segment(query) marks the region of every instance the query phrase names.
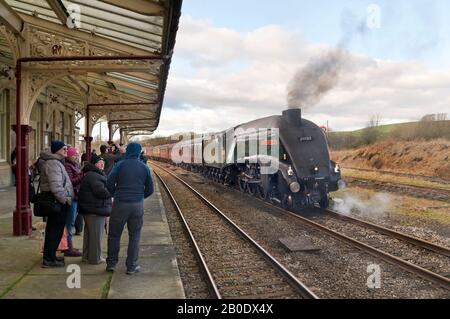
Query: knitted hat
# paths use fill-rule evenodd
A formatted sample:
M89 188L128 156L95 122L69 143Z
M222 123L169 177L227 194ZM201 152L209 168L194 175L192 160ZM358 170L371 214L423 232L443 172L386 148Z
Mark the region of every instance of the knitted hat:
M68 150L68 154L67 152L68 157L73 157L71 156L79 155L79 152L77 148L73 147L69 147Z
M96 165L94 164L96 164L100 161L106 162L105 161L105 159L103 157L99 156L95 156L92 158L92 162L91 160L92 164Z
M67 145L64 142L60 141L52 141L51 144L51 152L54 154Z

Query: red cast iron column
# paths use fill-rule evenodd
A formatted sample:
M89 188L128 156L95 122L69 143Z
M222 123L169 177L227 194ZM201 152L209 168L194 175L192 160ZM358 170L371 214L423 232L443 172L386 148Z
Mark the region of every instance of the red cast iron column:
M28 135L30 131L30 127L27 125L21 125L22 112L21 87L21 80L22 74L21 69L21 65L18 61L16 68L16 124L14 128L16 133L16 208L13 213L13 235L16 236L30 235L32 230L32 214L29 205L29 191L28 160Z
M109 138L109 140L107 141L112 142L113 140L113 125L109 120L108 124Z
M91 150L91 142L93 141L93 137L90 136L90 105L88 104L86 108L86 122L85 135L84 139L86 143L86 157L88 162L91 162L92 157Z
M123 129L120 129L120 139L119 144L123 144Z
M27 125L20 125L20 132L18 134L17 125L13 125L12 128L16 132L16 136L20 136L20 141L17 137L16 148L17 159L16 166L16 208L13 213L13 232L14 236L29 236L32 231L32 212L29 203L29 189L28 158L29 154L28 141L29 133L32 132L32 128Z

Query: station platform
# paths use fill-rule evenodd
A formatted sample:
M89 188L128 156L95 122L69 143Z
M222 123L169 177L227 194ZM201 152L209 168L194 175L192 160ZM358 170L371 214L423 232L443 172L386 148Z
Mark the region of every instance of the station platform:
M38 229L29 237L12 237L12 212L15 205L15 188L0 189L0 298L11 299L17 298L72 299L185 299L183 286L179 273L175 250L172 241L159 186L155 178L155 193L145 201L144 225L142 230L139 263L141 267L141 272L131 276L125 274L125 262L128 239L126 227L122 237L121 244L120 260L115 272L111 274L105 271L106 264L92 265L81 262L81 257L75 258L65 258L66 268L41 268L42 256L40 252L41 236L39 229L42 219L33 217L33 223ZM73 283L70 277L73 273L67 272L70 265L78 265L80 270L81 288L71 288L67 284L68 279ZM81 249L83 236L74 236L74 247ZM104 255L106 259L107 236L105 235L102 242Z

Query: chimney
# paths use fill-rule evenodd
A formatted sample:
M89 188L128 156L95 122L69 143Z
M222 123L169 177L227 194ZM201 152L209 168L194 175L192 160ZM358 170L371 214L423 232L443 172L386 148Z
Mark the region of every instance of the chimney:
M282 112L282 118L287 122L292 125L296 125L300 126L302 117L301 116L301 109L289 109Z

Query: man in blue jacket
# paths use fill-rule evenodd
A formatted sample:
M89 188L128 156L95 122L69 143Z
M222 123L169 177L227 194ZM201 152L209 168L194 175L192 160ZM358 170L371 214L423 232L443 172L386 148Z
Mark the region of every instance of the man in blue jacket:
M107 187L114 198L114 202L109 224L108 242L107 271L113 272L118 261L120 246L120 240L125 224L127 224L129 235L129 239L126 264L129 275L139 272L140 268L138 264L141 229L143 224L144 204L144 199L149 197L154 191L152 176L149 167L140 161L140 156L142 148L140 144L132 143L127 146L125 159L117 163L108 177Z

